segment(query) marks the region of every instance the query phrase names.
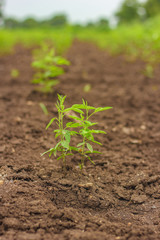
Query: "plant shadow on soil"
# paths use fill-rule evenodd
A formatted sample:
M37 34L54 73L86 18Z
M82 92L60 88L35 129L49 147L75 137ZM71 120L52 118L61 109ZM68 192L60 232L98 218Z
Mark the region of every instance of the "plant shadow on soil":
M159 222L160 212L160 191L159 187L160 179L159 168L160 146L159 133L160 125L159 121L160 117L160 89L159 81L160 67L156 68L155 75L151 80L142 74L144 64L139 60L132 62L127 62L124 56L113 57L90 44L76 41L66 55L71 62L65 75L61 76L60 84L56 86L55 93L46 97L34 91L30 81L34 73L30 67L31 59L31 52L21 47L17 48L15 53L9 56L3 56L0 60L1 84L0 103L1 108L0 115L0 128L1 132L0 145L0 152L2 156L0 160L0 240L14 239L18 240L65 239L108 239L159 239L160 226ZM72 104L81 102L82 97L95 107L102 106L112 106L113 110L100 113L93 120L99 122L100 129L107 131L107 135L96 136L98 140L104 144L98 148L103 154L94 156L95 166L87 162L83 173L78 168L78 156L68 159L68 168L66 172L62 171L61 163L46 155L41 158L39 154L54 146L55 142L52 131L45 131L45 127L51 117L57 114L55 106L57 92L67 95L66 108ZM45 116L38 103L42 101L50 112L50 116ZM12 68L19 69L20 75L15 79L11 79L10 72ZM87 94L83 90L86 84L91 84L91 89Z

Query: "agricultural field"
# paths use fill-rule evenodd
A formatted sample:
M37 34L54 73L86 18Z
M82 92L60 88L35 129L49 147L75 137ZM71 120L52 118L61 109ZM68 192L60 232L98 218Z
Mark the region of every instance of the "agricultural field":
M107 32L93 29L76 29L69 26L62 31L40 30L0 30L0 53L1 51L0 64L0 156L0 240L41 240L46 239L69 240L98 240L133 240L160 239L160 187L160 87L160 37L159 18L155 18L141 25L137 23L132 26L123 26ZM56 105L59 96L67 96L64 102L65 108L70 108L70 113L64 114L63 123L73 130L63 133L60 144L56 145L62 129L63 124L59 124L60 133L56 139L54 131L58 128L53 119L62 120L59 114L64 108ZM89 109L94 115L84 121L82 112L86 109L82 103L82 99L90 106L95 107ZM44 53L46 45L56 50L43 56L41 49L44 47ZM86 124L80 133L75 134L81 121ZM34 83L44 86L44 77L47 85L40 91ZM62 153L62 159L57 160L56 150ZM71 150L72 155L67 154L64 162L64 154ZM52 59L56 67L53 72L51 61ZM50 81L53 77L57 80L56 84ZM42 154L50 149L52 154ZM102 107L113 107L102 111ZM88 148L84 155L83 146ZM74 145L73 149L69 149L69 144ZM94 136L94 140L90 137L92 132ZM83 142L79 144L83 137ZM93 122L98 124L94 126Z

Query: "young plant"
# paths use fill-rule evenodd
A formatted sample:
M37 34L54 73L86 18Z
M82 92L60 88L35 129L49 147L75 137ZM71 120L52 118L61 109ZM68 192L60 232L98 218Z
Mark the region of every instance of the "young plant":
M95 140L93 135L102 133L106 134L106 131L92 129L91 127L99 123L97 123L90 121L91 116L98 112L107 110L112 107L100 107L96 108L88 105L88 103L83 100L82 104L74 104L69 108L65 108L64 103L66 96L62 96L58 94L58 100L56 106L58 113L58 118L52 118L46 127L47 130L55 120L59 128L54 130L55 138L60 138L56 146L43 153L42 155L49 153L49 156L52 156L53 153L56 158L58 153L60 153L60 156L58 156L57 160L62 159L65 169L66 161L66 156L73 155L73 151L80 153L81 157L81 164L79 165L81 170L83 169L85 160L87 158L94 164L89 155L95 153L101 153L92 149L94 147L90 144L94 143L96 144L103 145L101 143ZM70 145L71 141L71 137L75 135L82 137L82 141L75 146ZM64 126L64 118L66 115L75 121L68 121ZM77 131L72 131L75 127ZM78 113L80 115L75 115ZM72 116L71 114L72 111Z
M94 150L92 145L91 144L91 143L95 143L101 145L103 144L99 143L101 142L95 141L93 134L99 134L101 133L106 134L106 132L105 131L92 129L92 126L96 125L99 123L91 122L90 120L91 116L99 112L107 110L113 108L111 107L100 107L96 108L88 105L87 101L82 100L82 104L75 104L72 106L72 110L77 109L83 111L80 113L80 117L78 117L70 115L69 117L75 120L77 122L75 123L71 122L67 124L67 127L74 128L78 128L80 129L78 135L80 135L82 137L82 141L77 145L77 149L78 151L81 155L81 160L80 169L83 169L84 165L85 158L87 158L94 164L89 155L90 154L97 153L101 153L99 152Z
M39 90L46 93L51 92L53 91L53 87L58 84L59 81L56 78L64 73L64 71L62 67L59 66L65 65L69 65L69 61L60 56L55 56L55 51L53 48L49 49L50 48L46 45L45 45L37 52L36 53L35 59L32 63L32 68L33 66L36 70L36 72L32 81L33 84L39 84L40 86Z
M144 74L146 77L153 78L154 74L154 66L153 68L152 64L148 64L150 63L146 64L144 71Z
M57 160L61 159L63 160L64 168L66 164L66 156L73 155L72 152L73 150L77 150L77 148L70 146L71 136L78 134L76 131L69 130L68 128L68 124L64 125L64 118L66 114L72 110L72 108L67 108L65 109L64 103L66 96L62 96L58 94L58 100L56 106L56 107L58 111L58 118L52 118L46 127L47 130L53 122L56 121L57 126L58 124L58 129L54 130L55 136L55 138L59 138L59 140L55 147L52 148L42 154L43 155L47 153L49 153L49 155L50 157L53 153L56 158L58 151L60 154L60 155L57 159ZM82 111L78 109L74 108L74 111L81 113L82 113Z
M91 84L86 84L83 89L84 92L86 93L90 92L92 87L91 88Z
M12 69L11 72L11 77L14 78L18 78L19 76L19 70L17 69Z
M49 113L44 103L40 102L42 103L39 103L39 107L40 106L42 110L45 115L49 115Z

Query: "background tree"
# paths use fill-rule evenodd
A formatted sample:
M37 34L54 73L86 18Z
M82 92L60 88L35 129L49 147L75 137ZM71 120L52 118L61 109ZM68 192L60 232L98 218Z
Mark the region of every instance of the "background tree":
M110 24L108 19L104 18L100 18L97 22L96 25L97 27L103 30L107 30L110 29Z
M94 22L90 21L87 23L86 22L86 27L91 28L95 27L95 26Z
M27 18L23 21L21 23L21 27L24 28L34 28L39 27L37 26L41 24L33 18L29 17L30 18Z
M142 18L140 10L142 10L142 4L137 1L139 0L125 0L120 7L120 8L115 14L115 15L117 19L119 24L124 23L132 22L136 20L141 20Z
M3 12L4 2L5 4L4 0L0 0L0 27L3 26L4 22L4 14Z
M144 4L144 6L143 4L146 14L146 18L149 18L154 16L160 14L160 0L147 0Z
M62 27L66 25L67 25L68 21L68 19L66 15L64 14L59 14L57 15L56 15L49 19L47 22L50 26L57 27Z
M21 24L17 19L13 18L5 18L4 23L5 27L7 28L16 29L14 28L18 28L22 25Z

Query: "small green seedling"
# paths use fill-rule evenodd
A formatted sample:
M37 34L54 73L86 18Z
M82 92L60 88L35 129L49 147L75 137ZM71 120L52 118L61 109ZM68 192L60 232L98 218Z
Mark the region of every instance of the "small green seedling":
M85 160L87 158L94 164L89 155L95 153L100 153L100 152L93 150L91 143L102 145L101 143L95 140L93 135L102 133L106 134L106 131L92 129L92 126L99 124L90 121L91 116L101 111L109 110L112 107L100 107L96 108L88 105L89 104L82 99L82 104L74 104L69 108L65 108L64 103L66 96L58 95L58 100L56 106L58 113L58 118L52 118L46 127L47 130L55 120L59 128L54 130L55 138L60 138L56 146L43 153L42 155L49 153L49 156L52 156L53 153L56 158L58 152L60 155L56 160L63 159L64 169L66 164L66 157L72 155L73 155L73 151L78 152L81 156L81 163L79 166L81 170L83 169ZM76 135L78 139L81 138L81 141L75 146L70 145L71 141L71 137ZM74 120L67 122L64 126L64 119L65 115ZM72 130L76 127L76 131ZM75 115L78 113L80 115ZM71 114L72 111L72 116Z
M83 91L87 93L91 91L91 84L86 84L83 89Z
M82 142L81 142L77 145L78 151L81 155L81 160L80 169L83 169L84 165L85 158L87 158L94 164L89 155L90 154L97 153L101 153L93 150L93 145L92 147L91 143L95 143L101 145L103 144L99 143L101 142L95 141L93 134L99 134L101 133L106 134L106 132L105 131L92 129L92 126L96 125L99 123L91 122L90 120L91 116L99 112L107 110L113 108L111 107L100 107L96 108L88 105L87 101L82 100L82 104L76 104L72 106L73 111L74 109L75 108L82 111L82 113L80 113L80 117L71 116L69 117L73 119L78 122L74 123L68 123L67 126L69 126L72 128L78 128L80 129L78 135L81 136L82 140Z
M18 69L12 69L11 72L11 77L13 78L17 78L19 76L19 72Z
M59 83L59 80L57 79L56 78L64 73L64 71L62 67L59 67L63 65L67 65L71 64L67 60L60 56L55 56L55 51L53 48L49 49L50 48L46 45L45 45L37 52L36 53L35 59L32 63L32 67L36 69L36 72L32 81L33 84L38 84L40 85L39 90L46 93L51 92L53 91L53 87Z
M71 108L67 108L65 109L64 103L66 96L62 96L58 94L58 100L56 106L56 107L58 111L58 118L52 118L46 127L47 130L53 122L56 121L57 126L58 124L58 129L55 129L54 131L55 135L56 133L55 138L59 138L59 141L54 148L52 148L42 154L43 155L47 153L49 153L49 156L52 156L53 153L56 158L58 151L60 154L60 156L56 160L63 159L64 168L65 168L66 162L66 157L72 155L73 155L72 152L73 150L77 150L77 148L70 146L71 138L71 136L78 134L76 131L69 130L67 125L64 126L64 116L73 109ZM75 108L74 111L81 113L82 113L82 111L78 109Z
M43 104L45 103L39 103L40 106L44 114L47 115L49 114L47 109L45 105Z
M154 74L154 67L150 64L146 64L144 71L144 74L146 77L153 78Z

